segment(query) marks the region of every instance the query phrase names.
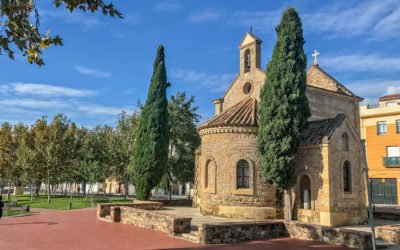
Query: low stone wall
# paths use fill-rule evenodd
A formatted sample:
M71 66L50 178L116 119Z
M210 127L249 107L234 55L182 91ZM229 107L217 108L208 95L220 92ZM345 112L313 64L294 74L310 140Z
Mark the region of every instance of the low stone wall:
M383 208L376 208L374 212L374 218L377 219L375 218L390 220L399 220L400 222L400 211L396 210L387 209Z
M283 237L287 237L288 235L285 227L282 221L270 221L266 222L239 222L217 223L210 223L204 224L199 226L199 242L202 244L212 244L229 243L265 239Z
M153 200L151 201L159 202L163 203L164 206L179 206L188 207L192 207L193 201L190 199L172 199L170 200Z
M166 233L170 235L178 235L184 233L189 233L191 229L191 222L192 218L176 216L164 213L160 211L154 211L142 209L131 207L113 207L113 217L120 221L121 223L126 224L131 224L140 227L160 231Z
M377 237L380 240L386 241L398 244L400 244L400 224L396 224L398 225L390 225L380 226L376 227Z
M372 237L370 233L353 230L318 225L293 221L284 221L277 220L273 221L243 222L211 223L207 223L199 226L199 242L202 244L211 244L230 243L255 240L267 239L291 236L290 237L307 240L322 242L339 245L351 248L363 249L367 250L372 249Z
M163 209L163 205L161 202L149 201L136 201L133 203L106 203L98 204L97 207L97 217L99 218L103 218L111 215L111 207L121 207L121 206L138 208L142 209L153 210L159 210Z
M334 244L352 248L363 249L372 249L372 238L371 233L358 231L354 230L331 227L312 224L306 223L301 223L292 221L288 221L283 223L286 227L288 234L292 237L300 239L309 240Z

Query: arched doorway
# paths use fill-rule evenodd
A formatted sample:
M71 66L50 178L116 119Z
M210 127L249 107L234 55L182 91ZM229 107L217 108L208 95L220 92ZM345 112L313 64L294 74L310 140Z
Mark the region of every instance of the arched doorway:
M304 209L311 209L311 183L310 179L307 175L303 175L300 180L300 192L301 202L300 207Z

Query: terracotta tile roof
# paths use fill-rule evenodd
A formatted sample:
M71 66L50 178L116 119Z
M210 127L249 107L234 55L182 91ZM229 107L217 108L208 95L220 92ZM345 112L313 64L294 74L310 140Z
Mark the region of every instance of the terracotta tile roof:
M317 65L312 65L307 71L307 85L332 91L338 93L349 96L362 99L347 88L330 75Z
M213 127L225 127L229 126L244 127L254 126L257 127L259 119L257 99L251 97L247 97L233 106L217 115L211 119L207 121L198 127L198 129L201 129Z
M312 121L309 122L306 128L302 130L299 136L300 141L300 145L313 145L320 144L325 136L330 140L334 133L339 127L345 119L346 115L344 114L338 114L335 118Z
M400 99L400 93L398 94L396 94L386 95L379 98L379 101L387 101L391 100Z

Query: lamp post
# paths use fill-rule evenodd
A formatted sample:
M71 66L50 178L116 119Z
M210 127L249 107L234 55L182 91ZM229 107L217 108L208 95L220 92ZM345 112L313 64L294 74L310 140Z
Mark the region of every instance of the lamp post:
M363 140L361 140L362 145L363 157L364 171L367 185L368 200L369 220L370 225L371 229L372 239L373 250L376 250L375 227L374 224L373 216L372 201L372 196L370 186L370 181L369 177L367 160L366 153L366 145L365 147L366 142L364 138Z

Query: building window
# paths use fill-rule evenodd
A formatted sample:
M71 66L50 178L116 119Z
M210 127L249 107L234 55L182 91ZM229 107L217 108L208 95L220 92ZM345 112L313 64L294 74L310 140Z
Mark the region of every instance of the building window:
M347 133L343 133L342 136L342 142L343 150L345 151L349 151L349 140L348 135Z
M343 191L346 192L351 192L351 166L349 162L347 161L346 160L343 166Z
M249 188L249 163L245 160L240 160L237 164L237 188Z
M205 168L205 188L208 188L209 184L209 164L210 162L208 161Z
M378 135L383 135L387 133L387 126L386 122L378 122L377 125L377 131Z
M396 128L397 134L400 134L400 120L397 120L396 123Z
M244 53L244 72L249 72L251 67L251 60L250 49L247 49Z

